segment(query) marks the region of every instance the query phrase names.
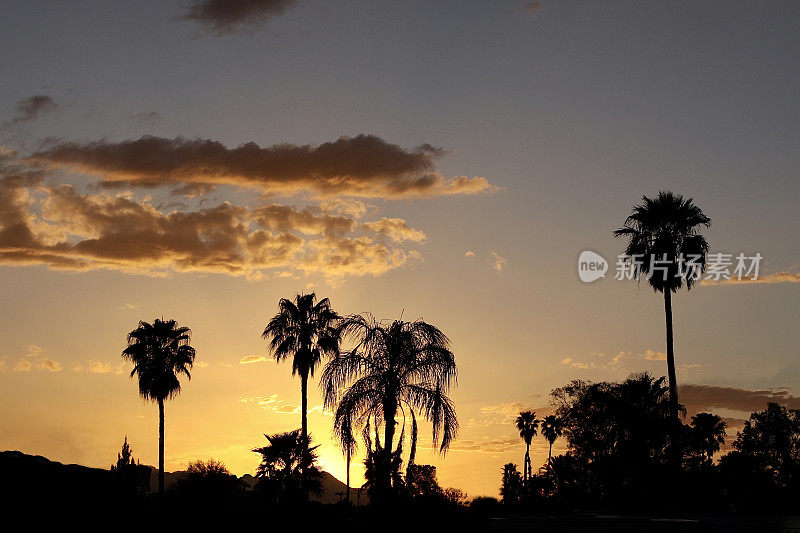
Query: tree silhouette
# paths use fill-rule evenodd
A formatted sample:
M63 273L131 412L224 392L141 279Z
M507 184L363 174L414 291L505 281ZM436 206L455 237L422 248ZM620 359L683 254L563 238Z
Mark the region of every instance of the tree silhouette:
M690 290L704 270L709 244L700 232L702 228L710 226L711 221L692 200L668 191L660 191L656 198L642 197L642 204L635 205L621 228L614 231L614 236L628 238L628 243L624 251L627 257L640 259L640 271L647 274L648 283L654 291L663 293L665 302L667 359L670 399L677 419L678 395L673 344L672 295L684 285Z
M316 450L319 446L309 447L310 443L303 438L300 430L266 435L269 445L256 448L252 451L261 454L262 458L255 476L260 479L259 489L268 494L275 503L288 502L305 499L308 492L318 493L321 489L321 473L316 465L317 459Z
M649 284L654 291L663 293L665 309L667 358L670 401L672 405L672 461L675 468L679 468L681 453L678 444L680 439L679 404L673 342L672 294L685 285L689 291L705 270L706 258L709 246L705 238L700 232L705 227L709 227L711 221L692 200L668 191L660 191L656 198L642 197L642 204L635 205L621 228L614 231L614 236L628 238L628 243L623 253L632 260L641 260L636 271L646 273Z
M335 326L339 317L332 309L328 297L316 302L316 293L296 294L294 302L285 298L280 300L278 304L279 311L269 322L262 335L269 343L269 351L278 363L292 355L292 375L299 374L301 379L301 437L303 442L308 442L307 405L307 391L309 375L313 377L315 369L324 355L333 356L338 355L339 345L339 333Z
M396 449L386 452L380 442L379 427L375 422L375 434L374 447L370 432L370 425L368 421L363 430L363 436L366 447L366 456L364 461L365 469L365 482L362 488L366 489L372 501L379 503L385 503L390 494L396 494L404 486L401 472L402 464L402 446L404 438L400 438ZM388 478L388 486L386 482Z
M770 402L765 410L753 413L737 436L733 446L741 454L752 457L757 461L761 469L771 474L779 485L789 485L791 481L800 480L800 410L792 409Z
M405 481L406 492L410 497L421 500L425 500L430 503L436 503L442 499L443 495L443 491L437 480L436 466L430 465L423 465L415 464L409 466L406 472Z
M121 450L118 454L116 464L112 464L110 469L118 478L123 489L132 494L144 495L149 488L149 484L151 473L151 469L147 466L140 465L138 461L133 459L133 451L125 436Z
M138 464L133 460L132 449L127 440L127 434L124 438L124 442L121 451L118 455L116 464L111 466L111 471L123 471Z
M563 424L560 418L554 415L548 415L542 420L541 427L541 432L549 444L549 448L547 466L547 471L549 475L552 453L552 446L556 439L562 435Z
M588 496L606 499L614 498L632 501L646 492L642 487L652 488L652 480L663 476L662 465L666 464L672 417L672 410L664 377L656 378L645 373L632 376L620 383L589 383L577 380L552 392L553 399L557 406L556 415L561 418L570 458L568 462L560 462L559 469L554 468L554 479L571 487L578 485ZM569 475L576 475L574 480L565 479Z
M217 507L235 502L237 497L241 496L243 486L240 480L228 470L222 462L214 459L193 461L188 464L187 468L179 477L175 485L174 490L179 496L195 505L213 506Z
M713 456L725 442L726 432L726 423L717 415L709 413L698 413L692 417L691 425L692 427L692 436L695 441L698 448L704 452L708 460L712 460Z
M524 482L522 476L517 469L516 465L512 463L508 463L503 466L501 493L502 502L505 504L516 504L520 502L522 498Z
M384 464L378 471L380 486L386 495L390 494L392 485L391 476L397 414L411 420L411 445L409 465L414 463L418 431L416 417L418 412L432 423L434 446L439 445L439 452L444 454L456 435L458 424L453 403L446 393L456 379L456 366L448 338L437 328L420 320L412 322L396 321L387 324L377 321L370 316L353 315L343 320L341 327L342 337L353 341L354 347L331 359L324 370L321 381L326 408L335 409L334 434L344 448L353 438L354 429L363 427L373 420L376 426L384 425L384 444L375 446L382 452L374 459Z
M521 437L526 445L526 452L524 458L523 477L523 481L527 482L531 478L532 474L530 451L530 446L533 438L537 433L537 429L540 422L536 417L535 412L531 411L520 412L516 420L515 425Z
M128 346L122 352L122 357L134 364L130 376L138 375L139 392L143 399L157 402L159 410L159 494L163 497L164 489L164 401L180 394L181 386L178 375L183 374L191 380L190 370L196 355L195 349L190 345L191 331L188 327L179 326L175 320L155 319L152 324L140 320L139 326L128 334Z

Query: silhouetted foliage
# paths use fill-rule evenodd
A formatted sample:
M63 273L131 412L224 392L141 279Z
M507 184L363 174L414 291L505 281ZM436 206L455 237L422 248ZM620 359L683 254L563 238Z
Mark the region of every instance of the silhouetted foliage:
M355 343L354 348L342 352L327 364L321 380L326 408L335 409L334 433L344 448L354 440L353 431L368 425L371 419L377 429L381 425L384 429L384 441L381 445L377 436L374 448L368 445L367 460L377 478L373 480L372 491L377 483L384 490L374 495L378 498L392 494L394 485L392 478L408 416L411 425L409 465L413 465L416 451L418 429L416 415L421 414L432 423L433 446L439 444L439 453L445 453L457 433L458 423L453 404L447 393L456 378L456 366L448 338L437 328L420 320L413 322L396 321L386 324L369 316L353 315L343 320L340 326L342 337ZM401 438L396 450L394 445L397 415L403 416Z
M530 451L530 447L532 439L537 433L537 429L540 422L536 417L535 412L531 411L520 412L516 420L515 424L520 436L523 440L526 446L526 452L524 457L523 476L523 481L527 481L532 475L532 471Z
M552 396L557 406L557 416L561 419L570 459L565 464L563 459L553 468L557 492L563 483L568 491L578 486L583 488L585 498L598 501L634 501L644 496L642 490L654 491L653 481L664 474L663 465L668 462L667 450L674 421L670 415L671 411L667 388L663 377L656 379L645 373L633 376L620 383L574 381L568 385L554 390Z
M459 489L453 487L450 487L442 489L442 496L445 502L450 505L459 506L465 506L469 501L469 497L467 493Z
M140 320L139 326L128 334L128 346L122 352L123 358L133 363L134 367L130 375L138 377L140 395L145 399L157 402L159 409L159 494L163 496L164 490L164 401L180 394L181 386L178 376L182 374L191 379L190 371L196 355L195 349L190 345L191 331L188 327L180 327L175 320L165 320L156 318L152 324Z
M437 480L436 467L432 465L425 465L413 464L407 468L405 479L405 488L407 493L411 498L422 499L435 502L441 499L443 495L442 490Z
M322 356L337 356L339 348L339 332L336 327L339 316L332 310L328 297L316 302L316 293L296 294L294 301L283 298L278 303L279 311L269 322L261 335L269 341L269 350L278 363L292 356L292 374L299 374L301 378L301 438L308 443L307 404L307 385L309 376L313 377L316 367L320 364Z
M726 423L717 415L709 413L699 413L693 416L688 434L688 444L686 448L690 455L701 455L707 463L711 463L714 455L725 442L726 432Z
M200 460L189 463L186 471L182 473L172 489L181 497L195 506L215 505L215 506L231 504L239 497L244 489L240 480L234 475L230 473L223 463L213 459L205 461Z
M124 490L130 494L137 495L145 495L149 490L149 486L151 474L151 469L147 466L140 465L139 462L134 460L132 449L127 440L126 435L115 465L114 463L109 470L115 474Z
M508 463L504 465L502 473L502 485L500 490L502 504L511 505L519 504L523 499L524 485L523 478L518 470L516 465L512 463Z
M721 458L720 467L730 499L735 507L739 509L757 505L767 509L782 509L789 505L794 505L800 495L800 410L786 408L775 403L769 403L765 410L753 413L733 444L734 450Z
M552 456L552 447L557 438L561 437L563 429L563 424L562 419L555 415L548 415L542 420L541 429L542 436L546 439L549 445L549 448L547 464L547 472L550 473L550 464Z
M387 462L387 455L381 444L377 423L375 427L375 436L374 445L370 433L370 426L368 422L363 431L363 435L367 453L364 461L365 469L365 482L362 488L366 489L371 501L384 503L398 494L405 487L401 473L402 465L403 442L402 433L397 446L391 453ZM388 485L384 482L388 478Z
M639 271L647 276L648 283L654 291L663 293L665 301L669 390L674 418L678 417L678 395L673 344L672 300L670 296L685 284L688 291L699 280L704 270L709 246L700 230L710 226L711 220L692 200L668 191L660 191L654 199L643 196L641 204L635 205L621 228L613 232L615 237L625 237L628 241L624 252L627 257L640 259ZM672 450L674 463L680 457L676 441L676 448ZM673 440L678 440L679 428L676 424L673 429Z
M319 493L321 489L321 473L316 464L317 458L316 450L319 446L309 447L307 442L301 435L301 429L265 436L269 443L266 447L253 448L254 452L261 454L262 460L255 475L259 480L257 487L258 491L270 502L277 504L290 503L296 503L305 499L306 492Z

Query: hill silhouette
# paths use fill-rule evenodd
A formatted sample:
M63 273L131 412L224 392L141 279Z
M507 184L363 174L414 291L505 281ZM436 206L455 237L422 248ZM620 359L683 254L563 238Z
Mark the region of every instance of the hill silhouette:
M4 502L31 505L35 502L49 501L61 506L66 506L89 499L114 506L114 493L119 490L118 481L109 470L88 467L75 464L65 464L37 455L32 455L17 451L1 451L0 456L0 471L3 477L2 498ZM317 495L311 495L310 499L324 504L333 504L343 500L347 485L328 472L322 472L322 492ZM185 472L181 471L165 472L165 486L167 490L176 483ZM158 491L157 467L147 466L151 469L150 484L150 492L154 494ZM239 478L248 490L253 490L258 480L253 475L245 474ZM353 488L351 497L355 500L357 491ZM362 504L366 503L366 494L361 495Z

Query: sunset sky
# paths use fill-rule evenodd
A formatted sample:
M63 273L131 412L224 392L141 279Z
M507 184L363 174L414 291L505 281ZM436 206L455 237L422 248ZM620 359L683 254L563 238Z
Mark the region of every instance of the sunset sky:
M708 409L728 419L730 439L749 413L774 399L800 409L800 238L800 3L793 1L385 1L247 0L236 10L216 8L220 1L57 2L3 1L0 23L0 291L0 447L107 469L127 436L142 463L157 464L157 408L141 399L120 354L137 321L171 317L192 329L197 358L191 380L166 408L166 470L178 470L194 459L219 458L236 474L254 473L265 434L299 428L300 383L288 365L269 360L261 333L281 298L314 290L341 314L369 312L381 319L425 319L449 335L460 371L453 394L461 425L460 435L445 458L432 454L427 426L417 462L437 465L441 484L496 497L503 463L523 461L524 447L512 419L524 407L548 414L550 390L574 379L617 380L639 371L666 374L663 299L644 284L613 279L616 257L625 244L611 236L641 197L666 189L694 198L713 222L706 234L713 252L762 254L761 282L704 284L674 297L678 379L689 414ZM322 467L344 480L344 459L330 438L333 417L323 412L316 379L310 389L310 431L320 447ZM577 278L577 257L589 249L610 260L606 278L587 285ZM534 469L546 459L546 441L534 438ZM353 466L354 485L363 481L360 459Z

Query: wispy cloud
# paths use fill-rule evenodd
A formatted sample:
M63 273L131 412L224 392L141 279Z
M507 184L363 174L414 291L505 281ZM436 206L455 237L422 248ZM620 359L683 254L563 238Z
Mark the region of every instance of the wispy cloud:
M59 106L51 96L45 95L35 95L22 100L16 103L14 116L11 121L11 124L15 125L20 123L32 121L44 115L55 111Z
M284 401L277 393L269 396L241 396L240 401L245 404L254 405L260 408L280 414L299 414L302 406ZM330 413L325 412L322 405L316 405L309 408L308 412L330 415Z
M536 0L534 1L525 2L522 7L527 12L529 16L535 16L542 9L542 5L541 1Z
M722 279L717 281L711 280L704 280L700 283L707 286L724 285L739 285L762 284L791 283L796 283L800 282L800 272L785 271L762 276L760 276L756 279L744 278L740 280L735 278L726 280Z
M29 372L32 370L36 370L52 372L60 372L63 368L60 362L44 356L46 352L42 347L35 345L27 345L25 348L25 353L23 357L17 361L13 368L14 372Z
M497 252L493 251L490 254L493 263L493 267L496 272L501 273L507 264L508 263L508 259L499 255Z
M72 371L76 373L99 374L112 374L119 375L123 373L128 363L124 361L122 361L116 364L106 361L94 360L89 360L85 362L76 364L72 367Z
M265 362L269 360L266 356L260 355L249 355L243 357L239 360L239 364L250 364L254 363Z

